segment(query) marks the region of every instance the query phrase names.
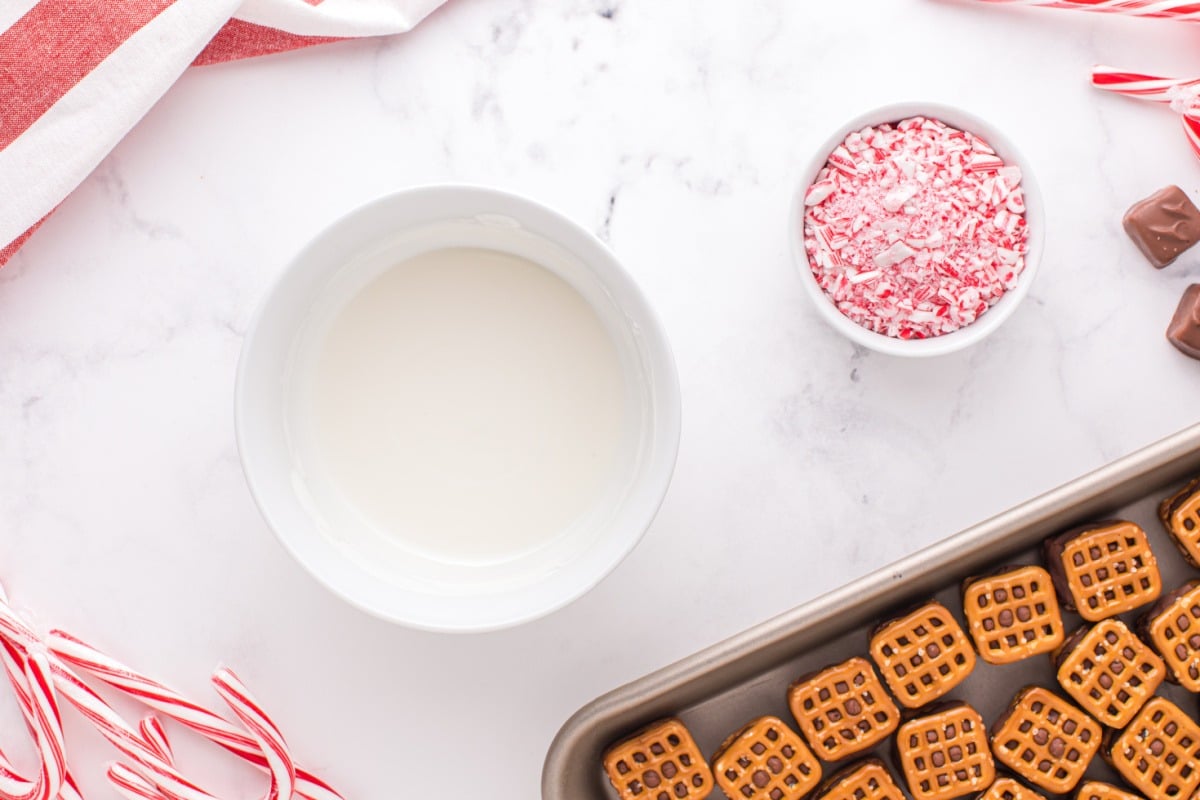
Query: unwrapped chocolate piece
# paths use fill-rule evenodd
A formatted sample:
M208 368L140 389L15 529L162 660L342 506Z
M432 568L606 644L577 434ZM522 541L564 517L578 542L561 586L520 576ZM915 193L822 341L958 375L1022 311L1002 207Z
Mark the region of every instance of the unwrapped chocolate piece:
M1200 241L1200 211L1180 187L1172 185L1160 190L1147 198L1133 205L1123 218L1123 225L1127 233L1154 267L1161 269L1169 265L1182 253Z
M1167 338L1178 350L1193 358L1200 359L1200 284L1192 284L1185 291L1167 332Z

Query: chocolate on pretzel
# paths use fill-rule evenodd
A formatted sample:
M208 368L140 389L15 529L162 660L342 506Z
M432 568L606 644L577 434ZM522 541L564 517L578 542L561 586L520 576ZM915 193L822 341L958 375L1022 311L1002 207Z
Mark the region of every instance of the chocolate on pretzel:
M1138 628L1143 637L1163 659L1168 671L1168 679L1193 692L1200 692L1200 581L1192 581L1165 596L1138 621Z
M800 800L818 785L822 775L820 763L800 737L777 717L765 716L750 723L727 739L719 748L713 760L712 769L717 784L730 799L757 798L763 800Z
M1055 654L1055 663L1059 684L1084 710L1109 727L1122 728L1129 723L1144 703L1155 693L1166 677L1166 669L1161 659L1119 619L1109 619L1079 629L1068 638Z
M963 603L969 631L982 658L992 664L1007 664L1035 655L1052 651L1062 643L1063 625L1051 577L1044 569L1036 566L1008 567L987 577L966 579L963 589Z
M904 795L884 763L878 758L869 758L854 763L839 771L829 778L816 796L816 800L905 800Z
M874 631L870 639L870 653L892 693L905 708L917 708L948 693L971 673L975 665L975 654L965 633L950 611L936 601L930 601L898 618L885 622Z
M670 718L651 725L611 748L605 755L604 767L621 800L703 800L712 792L713 779L708 765L690 733L679 719Z
M1047 800L1044 796L1013 778L1002 776L997 778L989 788L976 799L978 800Z
M1158 509L1159 517L1175 545L1191 566L1200 567L1200 478L1196 478L1174 495L1163 500Z
M1106 783L1098 781L1084 781L1076 792L1075 800L1144 800L1139 796L1128 792Z
M1106 738L1105 758L1126 782L1150 800L1188 800L1200 786L1200 726L1170 701L1156 696L1146 703L1130 725L1123 732L1110 731Z
M1019 691L1007 711L997 720L992 731L992 747L997 759L1022 777L1039 787L1053 793L1062 794L1071 791L1082 777L1101 745L1102 729L1098 723L1078 708L1043 687L1031 686Z
M1163 589L1157 563L1144 530L1134 522L1113 521L1077 528L1045 541L1044 556L1063 608L1078 612L1085 620L1095 621L1121 614L1157 599Z
M899 712L879 680L870 662L859 656L801 678L791 686L788 693L789 705L805 737L814 750L824 761L835 761L872 747L892 733L899 723Z
M897 732L896 743L897 757L914 800L945 800L979 792L990 786L995 777L995 768L982 718L976 710L965 703L955 702L932 707L925 713L904 723Z

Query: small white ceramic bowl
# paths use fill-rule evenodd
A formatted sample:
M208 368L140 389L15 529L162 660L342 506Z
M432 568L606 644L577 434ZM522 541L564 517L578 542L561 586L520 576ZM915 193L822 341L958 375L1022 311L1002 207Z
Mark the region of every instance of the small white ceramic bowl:
M1008 138L991 124L955 107L929 102L908 102L889 105L867 112L845 123L819 147L798 180L789 213L788 230L792 253L802 284L822 318L851 341L875 351L895 356L922 357L943 355L963 349L984 339L1008 319L1028 292L1038 270L1044 242L1044 216L1042 196L1030 165ZM804 242L804 200L806 192L828 160L829 155L852 132L870 126L897 122L916 115L940 120L953 127L976 134L988 142L1005 162L1021 169L1029 238L1024 270L1016 285L973 323L950 333L926 339L905 340L880 334L861 326L844 315L820 286L812 272Z
M245 338L237 379L236 420L239 449L250 489L267 522L290 553L324 585L354 605L385 619L422 629L459 632L498 629L531 620L563 606L592 588L635 547L654 517L667 490L677 454L681 422L679 380L665 333L644 296L607 247L589 232L544 206L511 194L470 186L441 186L405 191L378 199L346 215L321 233L292 260L266 297ZM474 563L450 561L400 548L384 562L348 544L350 537L338 535L348 525L367 524L321 476L296 429L298 378L319 342L320 319L329 320L348 298L346 286L359 286L388 265L446 246L501 250L536 262L570 283L594 309L617 348L626 387L626 427L614 476L597 506L547 544L511 558Z

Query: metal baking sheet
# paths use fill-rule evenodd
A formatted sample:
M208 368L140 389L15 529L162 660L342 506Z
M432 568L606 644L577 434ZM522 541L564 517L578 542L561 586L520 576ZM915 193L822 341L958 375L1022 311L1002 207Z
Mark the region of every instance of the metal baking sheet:
M709 757L727 736L758 715L773 714L795 725L786 703L786 688L798 676L857 655L867 656L868 632L877 622L934 595L962 619L959 586L963 578L1005 564L1041 563L1038 547L1044 538L1073 526L1115 517L1134 521L1145 527L1159 562L1166 592L1200 575L1183 561L1156 518L1157 503L1200 470L1200 428L1199 424L942 541L874 573L603 696L578 711L559 731L546 758L542 782L543 800L613 800L617 797L601 770L602 754L610 745L644 725L665 716L679 715ZM1049 657L1039 656L1005 667L990 666L981 660L971 676L947 696L974 704L990 727L1020 687L1032 683L1057 687ZM1196 715L1197 696L1166 684L1160 692ZM1115 782L1115 777L1098 755L1088 776ZM901 774L884 743L871 754L884 758L899 780ZM1076 614L1064 614L1068 634L1083 622ZM1142 609L1122 617L1131 623ZM718 788L711 798L725 798Z

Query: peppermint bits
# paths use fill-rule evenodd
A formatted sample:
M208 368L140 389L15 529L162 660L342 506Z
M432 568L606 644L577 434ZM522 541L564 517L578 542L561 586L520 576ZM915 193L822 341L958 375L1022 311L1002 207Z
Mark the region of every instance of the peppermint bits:
M1028 238L1020 169L1005 163L983 139L934 119L914 117L853 132L835 149L805 195L804 235L809 264L819 285L845 316L871 331L905 340L940 336L971 324L1015 285L1025 266Z

